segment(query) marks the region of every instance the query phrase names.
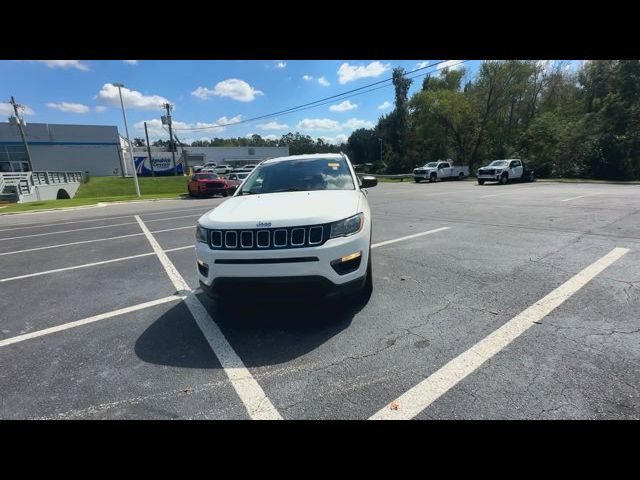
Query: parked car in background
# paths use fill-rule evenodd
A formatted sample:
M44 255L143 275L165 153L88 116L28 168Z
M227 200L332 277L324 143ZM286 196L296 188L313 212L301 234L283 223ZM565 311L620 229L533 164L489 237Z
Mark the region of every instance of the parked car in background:
M203 173L201 172L193 175L188 183L188 191L190 196L209 196L218 194L225 197L233 193L237 187L235 183L223 178L220 178L216 173Z
M209 171L213 171L217 165L216 162L208 162L201 166L194 166L192 170L196 173L205 171L205 170Z
M469 176L469 166L453 166L450 161L436 161L434 162L430 162L421 167L414 169L413 172L415 182L418 183L424 180L429 180L429 182L434 182L438 180L451 179L455 179L462 180Z
M487 166L483 167L478 170L477 178L478 184L483 185L485 181L498 182L503 185L513 181L520 182L530 182L535 181L534 171L527 168L525 162L519 159L505 159L503 160L496 160Z
M220 175L224 175L229 173L232 172L232 166L230 165L220 165L215 168L215 173L219 174Z
M236 189L241 185L242 181L243 180L239 178L239 173L230 173L224 177L227 181L230 186L231 190L235 192Z

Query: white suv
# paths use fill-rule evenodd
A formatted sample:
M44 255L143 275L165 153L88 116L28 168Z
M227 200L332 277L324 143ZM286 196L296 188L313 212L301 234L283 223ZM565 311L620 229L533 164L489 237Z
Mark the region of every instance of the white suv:
M371 215L365 188L377 185L376 177L357 177L349 160L344 154L315 154L275 158L263 162L253 170L231 198L199 218L196 233L197 267L201 288L214 298L221 299L240 296L257 300L280 300L287 297L305 301L311 297L350 294L368 296L371 291ZM247 296L247 288L255 292Z

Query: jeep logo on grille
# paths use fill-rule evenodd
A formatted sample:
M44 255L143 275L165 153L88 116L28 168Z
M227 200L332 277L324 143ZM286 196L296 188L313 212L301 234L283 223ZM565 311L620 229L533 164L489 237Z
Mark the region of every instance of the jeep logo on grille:
M256 225L256 227L260 228L261 227L269 227L273 224L270 222L258 222Z

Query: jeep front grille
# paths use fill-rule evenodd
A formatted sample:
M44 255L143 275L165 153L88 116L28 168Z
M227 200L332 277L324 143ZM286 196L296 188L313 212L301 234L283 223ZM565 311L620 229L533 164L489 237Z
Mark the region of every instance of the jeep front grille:
M323 244L330 238L331 224L289 227L265 229L215 230L209 231L209 244L212 249L225 250L247 250L270 249L301 248L312 246L318 246Z

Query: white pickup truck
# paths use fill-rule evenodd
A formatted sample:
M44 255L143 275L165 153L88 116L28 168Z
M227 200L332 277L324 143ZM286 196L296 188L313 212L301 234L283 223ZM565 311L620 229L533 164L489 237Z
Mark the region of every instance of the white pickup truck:
M453 166L450 161L437 161L426 163L423 167L419 167L413 170L413 174L415 182L418 183L424 180L428 180L431 182L444 179L454 179L463 180L464 178L469 176L469 166Z

